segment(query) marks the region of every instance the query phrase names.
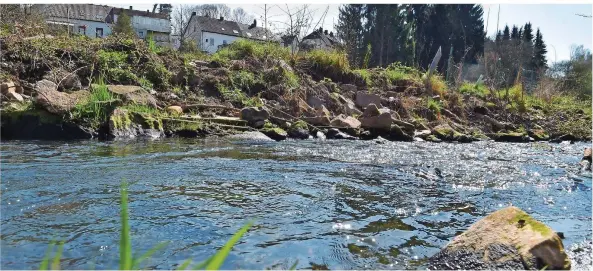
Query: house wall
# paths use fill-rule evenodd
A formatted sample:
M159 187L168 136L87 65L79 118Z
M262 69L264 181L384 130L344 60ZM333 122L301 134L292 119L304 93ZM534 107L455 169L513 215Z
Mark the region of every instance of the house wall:
M164 19L147 17L139 16L132 16L131 21L132 27L140 38L145 39L147 38L149 32L152 32L155 42L159 45L170 42L169 36L171 28L170 20ZM114 21L117 22L118 15L114 15Z
M96 37L96 28L103 28L103 38L111 34L111 28L108 24L103 22L89 21L74 19L70 19L69 22L75 26L73 28L75 33L79 33L79 26L87 25L86 30L84 34L89 37L94 38ZM68 22L68 19L64 18L50 17L48 19L49 21L64 22Z
M236 40L240 38L240 37L225 35L216 33L204 32L203 32L201 36L201 40L199 44L201 44L201 49L211 54L216 52L218 50L218 46L224 45L225 40L227 44L229 44Z

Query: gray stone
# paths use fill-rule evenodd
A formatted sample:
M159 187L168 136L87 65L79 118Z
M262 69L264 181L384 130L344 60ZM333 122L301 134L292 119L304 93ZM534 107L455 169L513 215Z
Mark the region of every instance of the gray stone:
M362 108L366 108L370 104L380 105L381 103L381 98L379 95L368 93L362 91L358 91L356 95L355 104L360 107Z
M331 126L333 126L343 128L352 128L356 129L360 127L362 123L358 120L352 117L341 114L335 118L331 121Z
M270 116L270 114L268 110L264 108L248 107L244 108L240 111L240 118L246 121L251 124L255 124L259 121L263 121L267 120Z

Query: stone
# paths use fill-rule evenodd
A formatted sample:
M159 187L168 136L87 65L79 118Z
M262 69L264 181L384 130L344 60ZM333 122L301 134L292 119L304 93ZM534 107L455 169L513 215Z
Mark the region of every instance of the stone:
M569 134L563 134L551 140L550 141L550 142L555 143L560 143L564 141L569 141L571 142L578 141L578 138L573 135Z
M390 128L392 124L392 118L390 114L386 112L376 116L364 116L365 114L363 113L363 117L360 117L359 120L361 123L361 127L365 128L386 129L390 129Z
M381 105L381 98L379 95L368 93L361 91L360 91L356 93L355 103L358 107L363 108L365 108L371 104L380 105Z
M322 132L321 131L317 131L315 134L315 137L319 139L326 139L326 135Z
M342 84L340 87L343 93L345 93L352 92L352 93L357 91L357 87L355 85L351 84Z
M379 116L381 113L375 104L369 104L365 109L362 115L362 117L370 117Z
M427 136L425 140L428 141L436 143L442 142L442 140L436 137L437 136L430 134L432 135Z
M13 82L5 82L1 84L0 85L0 93L7 96L10 94L8 93L15 93L22 94L24 93L23 88L22 86L18 85Z
M78 76L74 71L74 73L59 69L52 70L43 77L45 79L53 82L60 85L57 86L59 91L66 90L78 90L82 88L82 85Z
M402 128L397 125L393 124L390 128L388 133L384 133L383 136L387 139L391 141L413 141L413 137L410 135L404 132Z
M107 85L107 89L111 92L116 94L123 95L143 90L143 88L139 86L127 85Z
M343 128L352 128L356 129L360 127L362 123L358 120L352 117L341 114L335 118L331 121L331 126Z
M323 105L320 105L316 107L315 112L315 116L306 118L304 118L305 121L313 125L327 126L330 125L331 115L328 109Z
M445 141L456 141L462 134L453 129L450 125L446 124L442 124L437 126L432 129L432 134L436 136L438 138Z
M392 122L397 125L407 134L413 135L415 131L415 126L412 124L411 123L396 119L393 119Z
M428 129L424 130L416 131L414 133L414 137L416 137L420 138L425 139L429 136L431 135L431 131Z
M567 270L571 269L571 263L566 253L561 239L556 232L544 224L536 220L517 207L511 206L495 212L476 222L460 235L456 236L445 248L428 260L428 269L450 270L454 269L477 270L489 269L538 270Z
M301 139L309 139L310 137L307 124L304 121L301 120L294 122L288 130L288 136L292 138Z
M23 96L21 94L14 92L8 92L5 96L7 97L9 101L14 101L23 102L24 100Z
M522 133L511 132L509 133L499 133L494 135L494 137L495 141L504 142L529 142L529 136L526 135Z
M49 112L56 114L64 114L68 112L74 108L78 104L83 102L90 97L90 92L83 90L77 91L70 93L60 92L56 90L52 90L49 88L42 88L37 91L36 103Z
M181 106L168 106L166 109L166 110L169 114L178 115L182 114L183 112L183 110Z
M247 132L243 132L243 133L226 136L227 138L232 139L248 140L259 141L275 141L263 133L258 131L249 131Z
M51 81L44 79L43 80L37 81L34 87L34 89L37 93L38 92L41 90L47 91L48 90L53 90L51 91L57 90L57 85Z
M327 139L342 139L355 140L356 138L347 134L346 134L335 128L332 128L328 130L327 135Z
M107 85L108 90L111 92L122 96L125 103L126 102L131 103L148 106L153 108L157 108L156 100L153 95L152 95L147 91L145 91L142 87L130 85Z
M360 116L362 113L361 111L357 109L355 105L352 101L348 100L349 101L344 104L344 112L349 115L352 116L352 115L356 115Z
M536 141L544 141L549 140L549 136L546 132L546 131L540 128L541 129L530 129L527 131L529 136L533 138Z
M268 110L264 108L250 107L245 107L247 108L243 108L240 112L240 117L241 119L246 121L251 125L252 125L259 121L263 121L267 120L270 116L270 114Z
M270 138L277 141L285 140L286 139L288 134L287 133L286 131L280 128L265 128L261 130L261 132Z
M324 105L324 101L317 97L312 95L307 99L307 103L310 107L314 108L317 108Z
M582 160L588 160L590 163L592 160L592 148L588 147L589 148L585 148L584 152L584 156L583 156Z

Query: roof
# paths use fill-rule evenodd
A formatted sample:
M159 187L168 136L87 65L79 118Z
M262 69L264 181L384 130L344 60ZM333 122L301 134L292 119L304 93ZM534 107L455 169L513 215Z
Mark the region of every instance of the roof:
M244 37L247 38L261 40L275 40L277 39L273 33L267 29L260 27L256 27L250 28L249 29L250 25L244 24L238 24Z
M45 15L51 17L66 18L82 20L91 21L105 22L106 19L112 8L112 7L104 5L84 4L46 4L44 5L37 5L36 9L37 8Z
M192 20L196 20L202 30L208 32L241 37L241 29L237 23L232 21L223 20L202 16L195 16Z
M169 14L165 13L160 13L152 12L148 11L134 10L119 8L115 8L114 7L113 12L115 15L119 15L123 12L125 12L128 16L132 17L133 16L146 17L162 19L169 19Z
M323 31L319 29L314 31L302 39L305 40L316 39L320 39L325 45L330 46L330 47L340 43L336 37L335 36L333 37L329 35L326 35Z

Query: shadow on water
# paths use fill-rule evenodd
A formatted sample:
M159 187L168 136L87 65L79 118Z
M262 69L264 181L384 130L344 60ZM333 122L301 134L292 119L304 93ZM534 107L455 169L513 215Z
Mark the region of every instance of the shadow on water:
M64 142L15 141L0 144L2 155L1 211L2 217L1 269L29 269L38 267L50 240L56 238L65 240L62 268L71 269L112 269L117 267L119 231L118 208L118 188L122 179L131 182L129 204L133 247L144 252L163 240L171 241L167 248L154 254L147 267L158 269L172 269L188 258L202 260L219 248L248 219L256 219L256 223L235 247L223 269L288 268L298 259L298 268L322 269L421 269L429 256L433 255L450 240L484 215L510 204L518 206L565 235L564 243L576 267L591 265L591 175L579 171L578 164L584 144L564 145L543 143L521 144L482 142L467 144L444 144L388 142L382 144L358 141L297 141L273 142L231 141L222 138L205 140L187 139L171 139L152 141L103 142L92 141Z

